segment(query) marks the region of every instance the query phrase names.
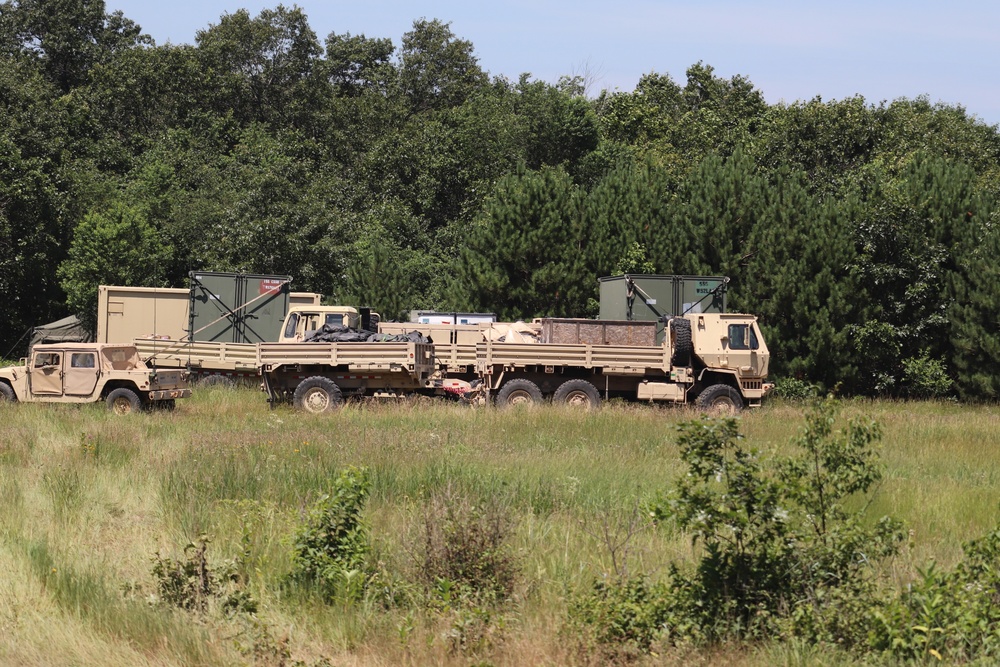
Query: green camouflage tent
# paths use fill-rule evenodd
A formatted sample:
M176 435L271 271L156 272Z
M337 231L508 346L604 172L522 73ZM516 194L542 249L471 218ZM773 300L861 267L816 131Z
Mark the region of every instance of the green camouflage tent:
M37 344L44 343L79 342L89 342L93 340L91 335L75 315L36 327L32 331L30 346L32 347Z

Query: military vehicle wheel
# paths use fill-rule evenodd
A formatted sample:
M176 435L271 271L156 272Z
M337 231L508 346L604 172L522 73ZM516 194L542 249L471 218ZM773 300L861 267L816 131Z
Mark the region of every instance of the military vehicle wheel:
M4 382L0 382L0 403L9 402L16 402L16 396L11 386Z
M673 351L671 358L671 365L677 367L685 367L690 366L693 352L691 325L690 320L682 317L676 317L669 320L669 326L672 333Z
M211 374L198 381L199 386L207 388L210 387L221 387L232 388L234 384L233 380L226 376L215 374Z
M571 379L561 384L556 390L553 396L553 402L589 410L598 408L602 400L600 394L596 387L589 381L581 379Z
M507 407L523 405L532 405L541 403L543 399L542 394L537 385L529 380L523 379L514 379L505 383L497 394L496 399L497 406L502 407Z
M109 410L118 415L126 415L143 411L143 404L139 396L135 391L125 388L118 388L111 391L108 395L106 401Z
M311 413L320 413L334 410L344 402L341 390L332 380L321 376L313 376L302 381L295 389L293 396L293 403L296 408Z
M742 398L737 390L731 386L724 384L717 384L707 388L696 398L696 403L699 408L710 413L724 415L732 415L741 411L744 406Z

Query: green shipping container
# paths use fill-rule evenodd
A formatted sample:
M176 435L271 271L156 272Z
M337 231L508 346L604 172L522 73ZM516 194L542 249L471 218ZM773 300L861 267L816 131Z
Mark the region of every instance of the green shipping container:
M230 342L245 343L272 342L276 340L289 306L291 277L287 276L255 275L214 272L191 272L189 276L191 285L190 321L189 327L190 339L197 342Z
M635 275L619 275L599 278L600 292L600 320L658 321L657 341L662 343L663 318L697 312L726 313L726 290L728 278L721 276Z

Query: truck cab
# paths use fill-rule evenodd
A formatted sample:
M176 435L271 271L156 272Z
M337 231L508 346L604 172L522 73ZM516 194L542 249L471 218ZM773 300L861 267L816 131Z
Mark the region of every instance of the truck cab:
M140 411L150 407L173 408L175 398L187 398L192 394L187 385L187 373L183 371L158 371L148 368L140 358L134 345L116 344L66 343L62 344L36 345L19 366L0 368L0 401L79 403L105 401L111 410L120 414Z
M360 326L360 315L357 309L349 306L293 306L289 311L285 318L278 342L302 342L308 333L318 330L325 325L334 326L343 326L356 329Z

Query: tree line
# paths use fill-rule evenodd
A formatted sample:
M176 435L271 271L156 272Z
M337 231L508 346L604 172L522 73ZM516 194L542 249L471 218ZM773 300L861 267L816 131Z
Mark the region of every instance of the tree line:
M0 4L0 314L0 352L12 347L26 328L73 312L93 322L98 284L183 286L191 269L294 275L296 289L321 292L337 303L370 305L391 318L414 308L496 312L503 319L594 315L598 277L623 272L730 275L730 307L759 315L772 353L773 376L851 394L909 396L954 394L966 399L995 399L1000 391L997 195L1000 190L1000 134L962 108L919 98L872 104L860 97L770 104L745 76L721 77L705 63L692 64L682 82L652 71L631 91L590 91L587 78L567 75L555 83L491 75L479 66L472 43L455 35L446 21L419 19L401 39L332 33L320 40L298 7L234 12L196 33L193 45L158 45L121 12L108 13L101 0L7 0Z

